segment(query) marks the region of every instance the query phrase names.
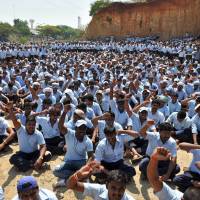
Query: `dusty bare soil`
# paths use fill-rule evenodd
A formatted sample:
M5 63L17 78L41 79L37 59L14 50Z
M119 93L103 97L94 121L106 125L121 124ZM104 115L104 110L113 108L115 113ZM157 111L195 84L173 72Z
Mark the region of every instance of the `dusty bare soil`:
M9 158L14 152L18 150L18 144L14 144L11 146L12 150L4 154L0 154L0 185L4 188L5 194L5 200L11 200L16 193L16 188L17 180L21 177L25 175L32 175L37 178L39 183L40 187L46 188L52 190L52 184L58 179L53 175L51 170L57 165L62 162L63 156L55 157L49 163L51 169L43 170L39 173L33 170L27 171L29 172L23 173L19 172L9 164ZM153 191L147 181L140 180L140 173L137 165L135 166L137 173L132 184L128 185L127 192L131 194L136 200L157 200L153 193ZM65 188L57 190L58 199L71 200L80 199L84 198L79 194L75 193L71 190L66 191L66 189ZM188 165L191 160L191 156L185 152L178 150L178 162L181 166L181 170ZM88 200L91 198L85 198Z

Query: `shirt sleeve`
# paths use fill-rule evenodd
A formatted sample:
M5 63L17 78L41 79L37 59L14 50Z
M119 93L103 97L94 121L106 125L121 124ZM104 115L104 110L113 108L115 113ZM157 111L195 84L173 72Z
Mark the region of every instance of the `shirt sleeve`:
M17 135L21 133L19 132L25 131L25 128L22 124L21 126L18 130L17 128Z
M4 195L3 190L0 186L0 200L4 200Z
M177 149L176 142L173 142L170 150L171 154L172 157L176 157L177 155Z
M190 153L194 154L192 155L195 156L200 154L200 149L193 149L189 151L191 152Z
M114 100L111 100L110 103L111 111L115 113L116 111L116 104Z
M157 138L157 134L159 133L151 132L147 132L147 134L146 139L151 140L155 140L153 139Z
M95 197L98 197L101 191L102 186L98 184L87 183L83 183L84 187L84 191L83 195L86 196L92 197L92 199L95 199Z
M172 117L173 119L173 113L167 118L166 122L171 123L173 122Z
M93 151L93 146L92 142L88 137L87 142L87 152L89 152Z
M194 134L198 134L197 127L195 123L192 123L192 133Z
M3 123L4 128L7 129L9 127L8 122L7 120L4 120Z
M38 131L38 144L41 145L45 144L45 141L43 136L41 132Z
M103 160L103 148L101 142L97 145L97 147L95 153L95 160L99 161L99 162ZM103 141L103 140L102 139L102 141Z
M180 200L181 198L181 194L182 196L184 195L179 192L180 191L174 190L167 185L167 184L163 182L163 186L162 190L154 194L160 199L158 200Z

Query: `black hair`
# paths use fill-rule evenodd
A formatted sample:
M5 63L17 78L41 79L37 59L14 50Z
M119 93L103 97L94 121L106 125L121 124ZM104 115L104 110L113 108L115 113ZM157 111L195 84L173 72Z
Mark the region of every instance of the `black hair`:
M90 101L94 101L94 96L92 94L88 94L84 96L84 99L86 99Z
M28 108L26 107L31 107L32 109L32 103L28 101L26 101L25 103L24 101L23 109Z
M79 109L83 110L84 112L87 108L87 105L85 103L81 103L79 104L78 104L76 108Z
M49 114L53 114L58 116L59 114L55 108L53 107L52 106L49 110Z
M159 104L160 106L160 100L158 99L152 99L154 100L150 103L153 104Z
M28 122L32 122L36 123L36 119L35 116L31 116L31 115L27 117L26 120L26 125Z
M190 199L195 200L199 200L200 194L200 189L192 186L193 187L189 187L184 193L183 198L185 200L192 200Z
M105 127L104 130L104 134L106 135L110 135L116 132L116 129L115 128L111 129L107 127Z
M185 119L186 115L186 112L183 110L182 110L178 112L177 117L179 119Z
M108 111L104 113L109 113L112 118L115 118L115 113L111 111Z
M128 182L128 176L124 171L118 170L114 170L110 171L108 176L107 179L107 184L108 184L113 181L119 182L123 185L126 185Z
M167 122L162 122L164 123L159 124L157 128L159 132L160 131L172 131L173 129L173 128L171 124Z
M63 101L63 105L70 104L71 103L71 99L69 99L65 98Z
M45 104L52 105L52 100L50 99L44 99L42 103Z

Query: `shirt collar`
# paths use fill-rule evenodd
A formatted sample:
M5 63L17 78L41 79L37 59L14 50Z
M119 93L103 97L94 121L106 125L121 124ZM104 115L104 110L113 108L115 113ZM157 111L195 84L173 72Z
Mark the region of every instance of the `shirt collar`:
M109 200L108 194L108 190L107 189L103 191L103 192L98 196L104 200ZM128 200L126 193L124 191L124 194L121 200Z
M99 196L101 198L107 200L109 200L108 195L108 190L107 189L103 191Z

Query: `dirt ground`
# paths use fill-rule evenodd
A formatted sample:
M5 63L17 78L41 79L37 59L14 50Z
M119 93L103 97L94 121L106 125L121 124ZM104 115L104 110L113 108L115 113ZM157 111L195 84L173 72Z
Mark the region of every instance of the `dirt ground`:
M17 180L21 177L25 175L32 175L37 178L37 179L39 183L40 187L46 188L52 190L52 185L57 179L53 175L51 169L52 169L57 165L62 162L63 156L55 157L54 156L51 162L50 160L50 169L43 170L41 173L39 173L33 170L31 170L25 173L17 172L9 163L9 159L12 154L13 153L18 150L18 147L16 143L11 146L12 150L11 151L4 154L0 154L0 185L4 188L5 194L5 199L7 200L11 200L12 198L16 193L16 186ZM135 199L136 200L156 200L158 199L154 196L153 191L147 181L140 180L140 173L138 169L138 168L137 164L135 167L137 172L137 174L134 178L134 180L132 184L128 185L127 190L127 192L131 194ZM64 188L57 191L58 200L59 199L70 200L81 199L79 200L84 199L80 194L76 194L71 190L66 191ZM188 166L188 165L191 160L191 155L187 154L187 153L180 150L178 150L178 162L181 166L181 170L183 170L183 168ZM88 198L84 198L88 200L90 199Z

